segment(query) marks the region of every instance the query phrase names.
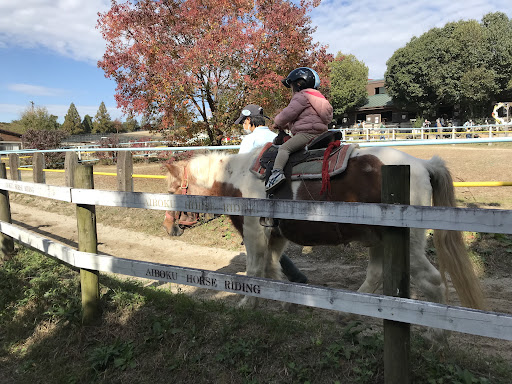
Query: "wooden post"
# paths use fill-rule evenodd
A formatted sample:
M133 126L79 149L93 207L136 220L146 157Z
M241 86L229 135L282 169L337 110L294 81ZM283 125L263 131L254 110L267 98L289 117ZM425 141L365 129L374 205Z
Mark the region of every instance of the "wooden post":
M409 248L409 228L387 227L384 232L383 243L383 295L405 298L409 298L410 271ZM384 320L384 376L386 384L410 384L410 324L388 320ZM383 203L410 205L410 167L402 165L396 166L382 166L382 190L381 195Z
M21 173L19 169L20 164L19 162L19 158L18 154L9 154L8 156L9 158L10 176L12 180L17 180L17 181L21 180Z
M99 272L85 269L80 269L82 300L82 320L84 325L90 325L96 322L99 318L100 312L99 289ZM97 240L95 205L76 204L76 212L78 227L78 250L84 252L97 253ZM93 174L93 169L92 165L79 165L74 171L74 184L76 188L90 189L94 189Z
M11 215L9 197L9 192L5 190L0 190L0 221L11 223ZM12 238L0 232L0 240L1 244L0 255L3 260L7 260L11 258L14 251L14 242ZM0 163L0 178L6 179L6 168L5 163Z
M44 171L45 165L45 161L43 153L37 152L39 153L34 153L32 158L33 178L33 182L36 183L45 183L45 175L43 169Z
M65 180L66 186L71 187L75 187L74 184L75 178L74 173L78 163L78 158L76 152L75 152L69 151L71 152L66 152L65 157Z
M131 151L119 151L117 158L117 177L118 191L129 192L133 192L133 180L132 176L133 172L133 157Z

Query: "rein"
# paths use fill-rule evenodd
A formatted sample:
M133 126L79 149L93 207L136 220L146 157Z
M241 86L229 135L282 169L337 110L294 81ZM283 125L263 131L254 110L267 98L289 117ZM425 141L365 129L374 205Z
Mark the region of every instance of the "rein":
M189 213L181 211L166 211L164 216L172 222L172 223L176 222L180 225L187 226L191 226L195 225L198 221L198 213ZM180 184L181 194L183 195L187 195L189 186L188 174L186 164L183 168L183 177ZM184 214L185 218L181 219Z

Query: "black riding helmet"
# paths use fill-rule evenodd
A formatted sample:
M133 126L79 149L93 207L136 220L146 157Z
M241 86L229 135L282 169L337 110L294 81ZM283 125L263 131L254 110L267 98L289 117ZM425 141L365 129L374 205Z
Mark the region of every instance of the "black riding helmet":
M309 88L317 89L320 84L320 80L319 76L316 71L310 68L306 67L300 67L290 72L287 78L283 79L282 82L287 88L290 88L292 83L294 83L301 79L305 82L299 86L298 91Z

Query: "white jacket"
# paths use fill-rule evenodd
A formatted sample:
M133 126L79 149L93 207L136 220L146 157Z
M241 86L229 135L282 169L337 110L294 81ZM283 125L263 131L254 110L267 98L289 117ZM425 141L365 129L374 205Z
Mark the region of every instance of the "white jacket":
M264 145L269 142L272 142L277 135L277 134L271 131L268 127L264 126L259 126L250 134L244 137L242 141L240 146L239 153L247 153L256 147L260 147Z

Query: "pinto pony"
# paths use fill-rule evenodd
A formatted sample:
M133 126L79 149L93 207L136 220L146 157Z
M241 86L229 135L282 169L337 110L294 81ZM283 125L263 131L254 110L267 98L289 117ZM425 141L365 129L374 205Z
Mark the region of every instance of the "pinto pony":
M331 188L329 193L321 193L322 180L287 180L279 192L287 199L326 201L381 203L381 165L410 165L410 205L455 207L455 200L452 178L442 159L436 156L429 160L422 160L388 147L369 148L356 148L352 151L346 170L330 180ZM370 248L370 257L366 278L358 292L374 293L382 283L382 260L377 251L382 241L382 227L377 226L279 219L277 228L261 227L259 217L232 217L234 225L243 237L247 255L247 275L275 279L283 279L279 260L289 240L300 245L337 245L357 241ZM464 245L460 231L434 230L434 241L440 268L440 272L429 262L425 254L426 234L424 229L410 228L410 260L411 280L431 302L446 303L446 284L445 273L448 273L463 305L480 309L484 308L483 294ZM256 149L250 153L233 155L215 153L199 155L190 160L167 164L169 193L180 193L182 184L188 185L188 194L195 195L258 198L266 198L264 183L248 170L261 149ZM244 297L242 304L255 307L257 303L257 297Z

